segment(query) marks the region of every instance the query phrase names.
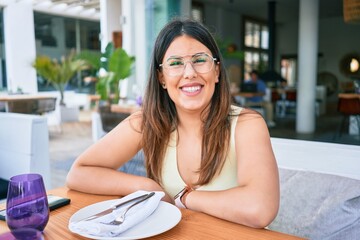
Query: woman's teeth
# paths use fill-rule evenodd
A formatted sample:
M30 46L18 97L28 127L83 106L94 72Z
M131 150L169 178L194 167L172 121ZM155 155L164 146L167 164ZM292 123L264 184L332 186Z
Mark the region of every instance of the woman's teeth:
M202 86L193 86L191 87L183 87L182 90L188 92L192 93L193 92L199 91L201 87Z

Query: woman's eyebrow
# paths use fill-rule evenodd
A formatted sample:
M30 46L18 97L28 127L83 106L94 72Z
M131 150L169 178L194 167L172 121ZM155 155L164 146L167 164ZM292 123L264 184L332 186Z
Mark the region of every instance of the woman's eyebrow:
M196 53L192 55L186 55L182 56L176 55L170 56L166 59L181 58L188 57L192 57L202 54L207 54L204 52L200 52Z

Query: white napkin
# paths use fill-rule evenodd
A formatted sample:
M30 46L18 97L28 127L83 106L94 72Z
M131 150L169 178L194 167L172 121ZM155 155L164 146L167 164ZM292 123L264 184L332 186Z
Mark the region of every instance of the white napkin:
M133 207L128 211L125 217L125 221L119 225L108 225L103 223L109 223L122 213L128 207L135 202L132 202L115 210L111 213L90 221L70 222L69 225L69 229L74 232L86 234L103 237L112 237L117 236L128 229L143 221L155 211L159 204L161 199L165 196L164 192L156 191L155 195ZM139 190L122 198L117 204L150 192Z

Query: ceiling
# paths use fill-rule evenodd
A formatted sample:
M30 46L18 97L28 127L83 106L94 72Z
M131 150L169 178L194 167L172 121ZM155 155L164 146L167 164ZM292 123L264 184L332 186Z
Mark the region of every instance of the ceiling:
M34 9L39 11L62 15L65 15L81 17L98 20L100 17L100 0L32 0L33 2ZM249 1L241 0L193 0L193 1L205 3L205 5L209 4L224 7L231 11L241 12L243 14L264 19L267 17L268 5L269 0L253 0ZM299 0L274 0L276 8L276 22L279 23L298 19L299 7ZM320 18L325 18L338 17L343 15L343 0L319 0L319 12Z
M100 0L33 0L33 9L39 11L47 13L52 14L67 16L76 16L76 17L89 19L98 20L100 19Z
M249 1L241 0L195 0L195 1L222 7L230 11L242 12L242 14L260 18L262 19L266 19L268 14L268 8L269 2L275 2L276 10L276 22L280 23L293 20L297 21L299 14L299 4L300 0L253 0ZM319 0L319 18L325 18L338 17L343 15L343 0Z

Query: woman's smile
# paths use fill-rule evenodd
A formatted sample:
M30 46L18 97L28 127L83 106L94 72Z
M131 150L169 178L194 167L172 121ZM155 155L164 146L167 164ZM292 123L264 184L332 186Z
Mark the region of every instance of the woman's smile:
M186 95L189 96L193 96L198 95L201 91L203 87L203 85L199 84L188 84L186 85L185 85L181 87L180 86L180 90Z

